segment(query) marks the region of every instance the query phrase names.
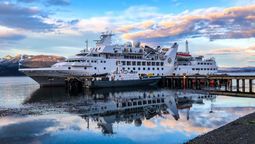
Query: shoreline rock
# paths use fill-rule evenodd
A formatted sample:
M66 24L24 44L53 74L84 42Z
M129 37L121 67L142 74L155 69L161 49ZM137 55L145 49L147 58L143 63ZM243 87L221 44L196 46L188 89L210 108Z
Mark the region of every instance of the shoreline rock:
M246 144L255 143L255 112L250 114L249 114L238 119L223 126L219 128L209 132L203 135L197 137L187 142L187 144L241 144L239 143Z

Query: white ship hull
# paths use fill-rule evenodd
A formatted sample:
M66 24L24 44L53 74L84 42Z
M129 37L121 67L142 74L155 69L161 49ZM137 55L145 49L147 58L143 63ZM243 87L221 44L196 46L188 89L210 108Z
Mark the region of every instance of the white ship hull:
M29 76L34 80L42 87L58 86L65 86L65 77L56 77L40 76Z

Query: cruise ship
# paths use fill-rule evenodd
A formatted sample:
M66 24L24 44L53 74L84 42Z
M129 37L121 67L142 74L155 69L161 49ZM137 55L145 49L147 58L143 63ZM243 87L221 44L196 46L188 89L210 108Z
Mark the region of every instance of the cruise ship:
M190 54L189 50L188 41L186 41L186 51L184 52L177 52L177 54L175 62L175 70L173 74L176 75L209 75L217 73L218 68L214 57L205 59L204 56L197 56L195 57Z
M101 34L101 35L99 40L96 40L96 46L88 51L88 47L84 50L74 56L67 58L65 62L59 62L55 64L49 68L34 68L18 69L22 72L33 79L37 82L42 86L64 85L66 77L75 77L94 76L112 73L114 71L118 68L126 71L135 72L139 74L150 74L155 76L159 76L172 75L174 72L174 65L178 46L175 42L171 48L164 48L159 46L155 49L148 46L141 46L140 42L133 42L135 43L128 42L122 45L112 43L112 38L113 34L110 32L105 32Z

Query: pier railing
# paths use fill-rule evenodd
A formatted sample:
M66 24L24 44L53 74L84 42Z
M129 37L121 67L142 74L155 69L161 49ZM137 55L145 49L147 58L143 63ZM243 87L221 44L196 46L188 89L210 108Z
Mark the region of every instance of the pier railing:
M178 89L201 89L208 88L214 91L215 92L230 92L234 95L239 95L236 93L241 93L246 94L250 96L254 96L255 97L254 89L255 75L207 75L209 76L201 75L194 75L190 76L168 76L162 77L161 85L166 87Z

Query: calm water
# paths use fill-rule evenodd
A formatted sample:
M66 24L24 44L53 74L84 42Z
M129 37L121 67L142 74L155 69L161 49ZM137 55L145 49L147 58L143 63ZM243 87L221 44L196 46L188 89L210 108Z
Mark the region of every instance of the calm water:
M146 144L163 143L181 143L219 127L236 119L247 114L255 111L255 99L249 98L242 98L223 96L212 96L208 92L202 91L187 90L183 91L176 91L168 89L156 88L101 89L71 93L67 93L64 88L40 88L34 81L27 77L5 77L0 79L0 111L11 110L21 110L20 114L14 113L0 118L0 137L1 143L41 143L46 144L53 143L98 143L120 143L125 144L142 143Z

